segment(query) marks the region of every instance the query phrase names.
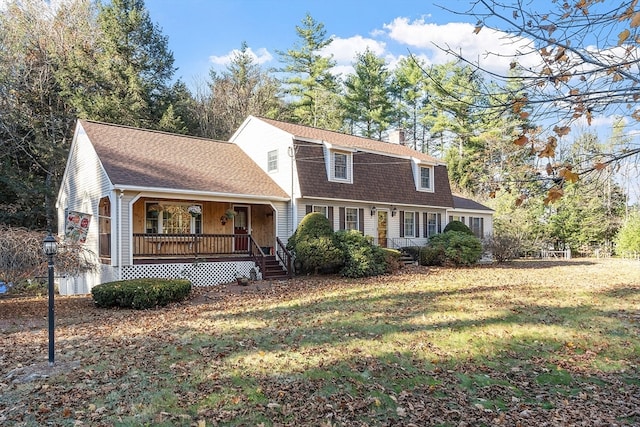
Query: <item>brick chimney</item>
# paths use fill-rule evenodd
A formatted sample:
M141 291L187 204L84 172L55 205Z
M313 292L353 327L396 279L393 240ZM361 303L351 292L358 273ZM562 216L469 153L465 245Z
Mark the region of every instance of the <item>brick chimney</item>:
M395 144L404 145L405 145L405 133L404 129L401 129L397 128L399 129L394 129L390 131L389 132L389 137L388 135L389 143Z

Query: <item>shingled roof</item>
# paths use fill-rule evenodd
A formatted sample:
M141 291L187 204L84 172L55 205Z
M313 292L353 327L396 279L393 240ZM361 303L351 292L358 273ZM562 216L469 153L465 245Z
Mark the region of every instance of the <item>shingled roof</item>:
M293 135L297 139L304 139L320 141L324 141L338 146L359 149L365 151L381 153L407 158L412 157L431 164L444 164L434 157L424 153L419 152L405 145L390 143L347 134L339 132L326 130L302 125L288 123L260 117L259 119Z
M456 209L479 210L483 210L491 212L494 210L481 204L473 200L456 195L453 195L454 208Z
M81 120L80 124L88 136L107 174L114 185L154 189L165 189L209 192L233 195L241 195L275 199L288 199L287 194L245 153L236 145L232 143L110 124Z

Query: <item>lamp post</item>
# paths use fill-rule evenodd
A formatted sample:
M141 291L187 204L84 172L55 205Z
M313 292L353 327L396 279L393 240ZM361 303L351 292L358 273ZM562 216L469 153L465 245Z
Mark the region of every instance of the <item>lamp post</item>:
M48 256L48 333L49 341L48 358L49 366L54 366L54 264L53 257L57 252L57 244L56 240L52 235L50 231L43 241L43 252Z

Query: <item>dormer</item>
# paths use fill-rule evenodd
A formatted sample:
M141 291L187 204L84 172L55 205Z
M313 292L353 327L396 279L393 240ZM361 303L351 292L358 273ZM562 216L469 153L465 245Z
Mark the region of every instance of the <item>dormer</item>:
M429 192L434 192L435 187L434 176L434 164L428 163L416 158L412 158L412 168L413 172L416 191Z
M353 184L353 154L357 150L350 148L337 146L323 141L323 148L328 181L335 182Z

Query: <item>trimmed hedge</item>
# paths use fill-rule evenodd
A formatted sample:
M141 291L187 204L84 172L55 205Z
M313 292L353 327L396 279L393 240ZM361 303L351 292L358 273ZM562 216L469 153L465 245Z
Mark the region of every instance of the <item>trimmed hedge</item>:
M474 236L473 232L467 225L460 221L455 220L450 222L444 227L443 233L448 233L446 232L453 231L462 232L472 236Z
M191 284L188 280L180 279L170 279L147 278L143 279L136 279L103 283L92 288L92 297L96 306L104 308L115 307L139 309L147 309L166 305L173 302L178 302L184 300L189 294L191 290Z

